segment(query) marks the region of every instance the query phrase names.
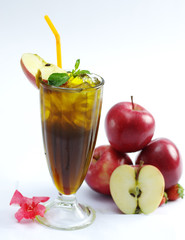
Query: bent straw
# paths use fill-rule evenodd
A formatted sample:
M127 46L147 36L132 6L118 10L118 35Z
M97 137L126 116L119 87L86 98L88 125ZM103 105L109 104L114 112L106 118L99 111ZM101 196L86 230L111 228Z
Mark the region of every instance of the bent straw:
M62 64L61 53L61 49L60 36L55 27L50 19L46 14L44 17L46 21L54 35L56 39L56 44L57 60L57 66L61 68L62 68Z

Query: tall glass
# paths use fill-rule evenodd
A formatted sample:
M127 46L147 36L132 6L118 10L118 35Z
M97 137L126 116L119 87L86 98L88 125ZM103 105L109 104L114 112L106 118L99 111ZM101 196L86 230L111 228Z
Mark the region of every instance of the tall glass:
M85 84L77 88L69 88L50 86L43 82L40 83L40 92L41 114L43 138L46 157L50 173L53 181L59 193L58 198L46 205L46 212L44 218L38 216L37 220L41 223L53 228L69 230L82 228L92 223L95 218L95 213L92 208L79 204L76 199L75 194L81 185L86 175L92 156L96 141L100 117L102 101L103 88L104 80L99 76L92 74L92 77L98 79L98 83L92 87L88 84Z

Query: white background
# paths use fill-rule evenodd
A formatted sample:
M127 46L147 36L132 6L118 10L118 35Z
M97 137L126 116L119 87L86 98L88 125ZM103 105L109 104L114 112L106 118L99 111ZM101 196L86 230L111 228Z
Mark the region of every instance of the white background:
M55 197L56 191L48 172L43 149L40 119L39 91L31 85L25 77L20 67L20 59L22 54L26 52L36 53L49 62L56 64L56 57L55 40L43 16L48 14L61 36L63 68L69 69L73 67L76 59L81 58L81 68L87 69L100 75L105 79L104 96L102 114L98 137L97 145L108 144L104 128L104 121L107 111L117 102L130 100L130 96L134 95L134 101L144 107L152 113L156 121L156 129L154 138L161 137L169 138L176 144L180 151L183 159L185 158L184 138L185 130L185 99L184 90L185 68L185 0L157 0L153 1L143 0L92 0L65 0L33 0L29 1L13 0L0 0L0 157L0 229L1 239L89 239L93 239L95 234L97 239L110 239L114 238L123 239L179 239L183 234L185 218L184 216L185 200L179 200L159 208L153 213L147 216L143 215L124 215L119 213L111 198L105 197L94 192L84 183L78 193L79 200L90 205L97 211L96 221L88 228L71 232L59 231L43 227L35 222L23 221L19 225L13 215L18 208L9 206L10 199L17 188L26 197L39 196ZM179 181L185 188L185 172ZM130 154L134 162L136 154Z

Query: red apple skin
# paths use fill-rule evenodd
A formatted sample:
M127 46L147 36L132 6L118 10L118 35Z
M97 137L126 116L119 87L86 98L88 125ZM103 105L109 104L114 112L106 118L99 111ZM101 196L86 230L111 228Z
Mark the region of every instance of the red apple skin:
M35 76L30 73L25 66L21 58L20 62L22 69L25 75L33 85L37 88L38 88L36 85L36 83Z
M145 164L149 164L154 166L158 168L161 172L162 173L165 180L165 189L167 189L179 182L182 172L182 160L179 151L176 146L171 140L164 138L159 138L150 142L139 154L136 159L136 164L140 164L141 160Z
M133 164L129 156L128 155L124 153L124 154L120 153L113 148L112 146L108 145L103 145L98 147L94 150L94 151L92 160L87 173L86 178L86 182L91 188L97 192L108 195L110 195L110 189L109 184L111 175L114 170L119 166L125 164L131 165Z
M108 139L111 145L117 150L123 153L126 152L135 152L145 147L151 140L153 136L155 128L155 121L152 115L145 109L139 105L134 103L134 110L131 102L120 102L113 106L108 112L105 119L105 128Z

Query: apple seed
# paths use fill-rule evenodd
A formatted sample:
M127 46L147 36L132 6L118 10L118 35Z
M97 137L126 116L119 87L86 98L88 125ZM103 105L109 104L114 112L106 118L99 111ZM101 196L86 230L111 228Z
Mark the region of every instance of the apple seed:
M142 192L141 191L137 185L136 188L131 189L129 192L131 196L138 198L140 197Z

